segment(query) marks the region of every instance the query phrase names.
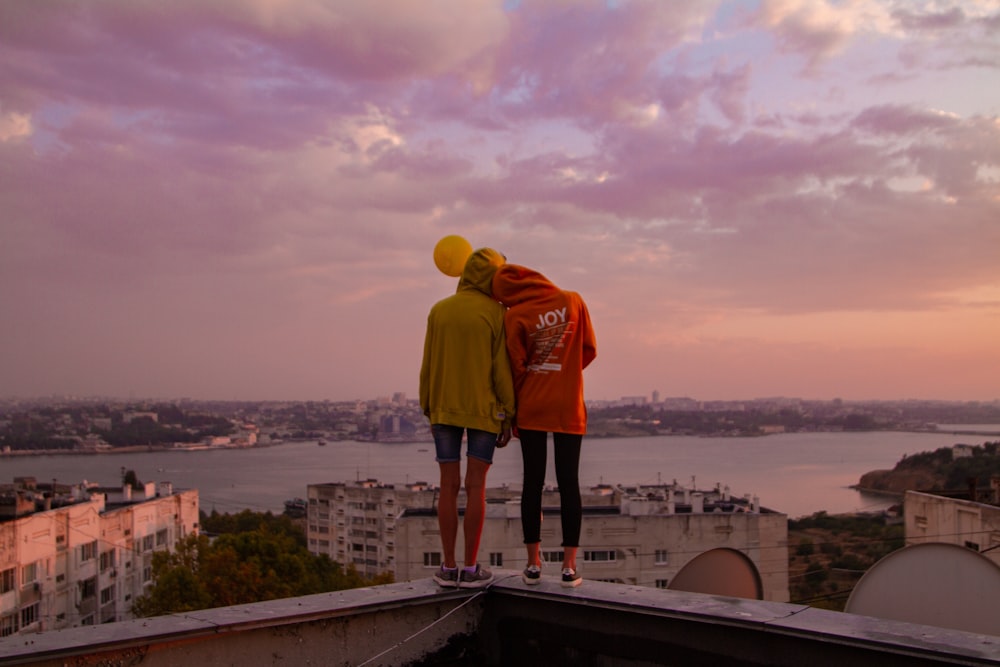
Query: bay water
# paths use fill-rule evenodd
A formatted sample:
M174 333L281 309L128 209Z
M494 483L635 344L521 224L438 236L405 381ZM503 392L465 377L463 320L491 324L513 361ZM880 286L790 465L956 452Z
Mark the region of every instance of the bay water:
M729 437L661 436L617 438L584 438L580 469L581 486L677 483L702 490L727 485L734 496L756 495L763 506L794 518L825 510L832 514L885 509L897 501L851 489L867 471L891 468L904 456L961 443L979 445L998 437L946 433L864 432L860 433L791 433L749 438ZM281 512L287 499L306 496L307 484L375 479L384 483L438 482L433 443L394 443L331 441L324 447L311 440L256 448L0 457L0 482L8 483L18 476L32 476L41 481L76 483L86 480L110 487L120 484L122 469L134 470L141 481L171 482L177 490L198 488L202 510L229 513L245 510ZM488 486L521 485L520 443L513 439L507 448L497 450L488 479ZM552 485L556 485L550 451L548 477Z

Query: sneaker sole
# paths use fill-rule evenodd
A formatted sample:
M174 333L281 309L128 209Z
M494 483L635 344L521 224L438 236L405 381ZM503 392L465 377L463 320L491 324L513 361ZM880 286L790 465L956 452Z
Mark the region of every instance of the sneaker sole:
M440 579L434 576L434 580L440 587L447 588L455 588L458 584L457 580L448 580Z
M564 580L560 582L562 587L570 588L577 587L582 584L582 578L577 578L570 581Z
M532 578L522 575L522 581L527 585L531 586L540 584L541 582L540 576L538 577Z
M482 588L487 586L493 582L492 576L490 579L474 581L471 582L467 581L463 581L459 582L458 587L461 588Z

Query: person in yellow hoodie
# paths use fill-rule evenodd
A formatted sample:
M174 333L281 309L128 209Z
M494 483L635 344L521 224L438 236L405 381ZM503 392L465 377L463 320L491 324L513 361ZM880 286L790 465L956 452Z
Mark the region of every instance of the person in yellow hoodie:
M424 415L430 420L440 472L440 495L438 503L438 518L442 544L443 562L434 577L440 586L474 588L486 586L494 577L489 569L478 564L477 558L485 514L486 477L496 448L506 446L511 436L511 425L515 409L513 382L507 353L504 323L505 308L491 296L493 275L506 259L496 250L484 248L472 253L466 263L455 294L436 303L429 311L420 376L420 402ZM467 502L463 524L464 546L464 567L459 568L455 557L458 528L458 497L461 486L461 454L463 433L467 441L467 468L464 482Z
M539 272L523 266L505 264L495 272L491 293L508 308L505 318L507 344L514 381L517 404L516 435L520 440L524 467L521 507L521 518L528 563L521 577L528 586L540 583L540 545L541 503L546 470L548 431L553 434L555 469L560 498L563 556L561 586L574 587L581 583L576 561L582 522L582 508L578 471L583 435L586 431L587 417L583 391L583 371L596 357L596 340L586 304L578 293L560 289Z

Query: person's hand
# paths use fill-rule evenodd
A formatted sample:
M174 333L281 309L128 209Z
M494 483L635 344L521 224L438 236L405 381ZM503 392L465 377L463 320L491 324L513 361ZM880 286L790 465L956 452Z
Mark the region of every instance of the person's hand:
M509 427L503 429L500 434L498 434L496 443L496 447L501 448L506 447L509 442L511 438L511 430Z

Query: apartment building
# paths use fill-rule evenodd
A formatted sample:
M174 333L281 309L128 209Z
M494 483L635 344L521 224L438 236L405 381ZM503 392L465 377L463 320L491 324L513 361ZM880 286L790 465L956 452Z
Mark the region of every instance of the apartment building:
M132 602L152 584L152 556L155 551L170 549L185 536L197 532L199 516L198 492L194 490L175 492L169 483L107 488L85 483L77 485L39 484L27 477L0 489L0 637L131 619Z
M934 542L960 545L980 553L1000 566L1000 476L995 475L990 478L990 489L972 488L955 492L931 492L907 491L904 498L905 538L907 545Z
M787 516L761 507L756 498L736 497L723 487L700 491L674 484L629 487L602 485L584 491L584 509L579 566L583 578L667 589L679 571L698 556L713 549L730 549L746 556L759 574L764 600L788 601ZM398 582L431 577L442 561L436 510L439 489L424 482L403 485L383 484L376 480L308 485L307 539L310 552L323 554L368 576L390 571ZM520 520L520 489L506 487L488 488L486 516L479 561L497 568L521 570L526 564ZM543 499L542 552L550 575L558 572L562 558L558 491L547 488ZM458 550L461 554L461 530Z

